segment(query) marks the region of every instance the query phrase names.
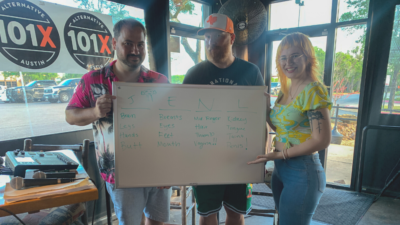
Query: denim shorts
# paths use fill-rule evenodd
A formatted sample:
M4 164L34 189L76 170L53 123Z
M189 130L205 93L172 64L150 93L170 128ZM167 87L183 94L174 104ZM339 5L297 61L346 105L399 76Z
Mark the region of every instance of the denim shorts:
M169 222L170 203L170 199L172 194L172 188L168 189L163 189L161 190L155 187L136 188L120 189L115 189L114 184L106 183L107 190L110 195L114 205L114 210L118 218L120 225L127 225L140 224L142 217L142 212L144 212L146 217L153 220L161 222Z
M324 170L319 159L319 155L317 152L316 154L297 157L284 160L282 159L274 160L275 166L271 181L273 196L279 216L279 225L290 225L294 224L299 225L307 225L311 223L312 217L326 186L326 178Z

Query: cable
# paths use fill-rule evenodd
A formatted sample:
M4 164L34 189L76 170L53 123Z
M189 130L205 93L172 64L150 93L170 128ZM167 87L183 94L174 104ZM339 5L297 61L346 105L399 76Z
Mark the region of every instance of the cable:
M388 182L389 178L393 172L400 162L400 158L399 160L396 164L392 170L389 174L385 182L385 186Z
M10 168L6 167L0 167L0 175L14 175L14 173Z
M8 213L13 216L20 222L24 225L27 225L17 216L15 216L17 215L12 212L6 209L0 207L0 210L2 210Z

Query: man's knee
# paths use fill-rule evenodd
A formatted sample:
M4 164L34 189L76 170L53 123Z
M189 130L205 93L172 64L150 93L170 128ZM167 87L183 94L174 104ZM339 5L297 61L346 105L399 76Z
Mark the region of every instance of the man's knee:
M227 216L228 217L232 219L239 220L243 219L244 217L244 215L237 213L233 211L227 207L225 207L226 212Z
M156 221L146 217L146 225L162 225L165 223L157 221Z
M214 224L214 222L217 222L217 213L212 214L207 216L202 216L200 217L200 221L204 223L200 223L202 224Z

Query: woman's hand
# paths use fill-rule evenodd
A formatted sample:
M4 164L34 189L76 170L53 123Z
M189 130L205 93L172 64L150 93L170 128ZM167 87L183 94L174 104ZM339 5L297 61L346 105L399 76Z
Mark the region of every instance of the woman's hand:
M247 163L248 165L262 163L272 160L279 159L283 159L282 152L272 152L265 155L261 155L257 156L257 159L253 161L251 161Z

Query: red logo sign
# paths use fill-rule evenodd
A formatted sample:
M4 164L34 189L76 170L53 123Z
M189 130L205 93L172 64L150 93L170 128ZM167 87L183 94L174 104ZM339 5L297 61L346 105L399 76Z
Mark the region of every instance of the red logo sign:
M214 25L212 24L215 23L217 21L217 17L213 17L211 14L206 22L210 24L210 25Z

